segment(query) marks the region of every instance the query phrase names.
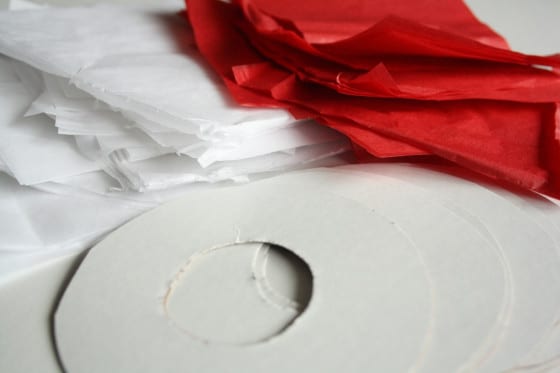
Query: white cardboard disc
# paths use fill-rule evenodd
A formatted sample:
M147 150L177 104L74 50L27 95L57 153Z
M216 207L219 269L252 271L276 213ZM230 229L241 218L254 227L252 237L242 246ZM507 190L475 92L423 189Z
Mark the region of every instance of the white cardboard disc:
M289 372L298 371L321 372L405 372L417 361L425 343L431 315L430 291L424 264L412 243L386 219L357 203L328 193L290 186L276 178L246 186L190 195L167 204L125 225L93 249L80 267L66 291L55 315L55 332L58 349L65 369L70 372L226 372ZM207 249L239 242L270 242L291 250L309 265L314 278L312 299L308 307L289 329L274 338L256 345L244 346L204 343L175 327L165 313L163 297L176 277L194 255Z

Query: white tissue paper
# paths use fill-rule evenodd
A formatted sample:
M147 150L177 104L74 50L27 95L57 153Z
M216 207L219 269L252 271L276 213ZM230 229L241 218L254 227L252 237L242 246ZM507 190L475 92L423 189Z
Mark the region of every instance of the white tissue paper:
M23 186L21 190L8 180L22 203L14 204L10 214L29 215L29 210L15 207L21 205L41 207L41 197L30 198L29 186L39 190L35 194L49 200L51 193L64 200L55 210L74 222L72 229L54 219L41 222L44 231L36 229L32 218L29 223L35 231L36 242L18 241L17 249L26 251L28 258L44 249L53 255L58 247L62 252L69 247L84 249L106 232L141 212L194 187L187 184L213 183L226 181L245 182L259 174L268 175L275 172L341 163L350 147L348 141L341 135L312 121L296 121L285 110L241 108L231 101L218 79L204 66L193 44L192 33L186 21L179 13L181 3L139 8L104 6L27 10L18 3L16 7L22 11L0 12L0 169ZM13 251L15 242L7 237L0 241L0 265L5 258L0 275L12 273ZM16 238L27 235L7 214L1 216L6 229ZM74 208L90 198L99 200L92 207Z
M309 121L295 121L285 110L241 108L231 101L221 84L203 64L193 46L191 32L183 18L169 10L129 9L101 6L90 8L50 9L0 14L0 52L39 70L43 83L22 81L29 91L40 92L27 111L27 116L43 113L53 118L59 135L75 135L79 149L121 182L123 188L141 191L158 189L189 182L244 178L252 173L287 169L347 151L350 146L342 136L329 129ZM167 173L164 165L172 158L179 168ZM149 159L153 161L137 165L133 163ZM49 33L42 32L48 26Z

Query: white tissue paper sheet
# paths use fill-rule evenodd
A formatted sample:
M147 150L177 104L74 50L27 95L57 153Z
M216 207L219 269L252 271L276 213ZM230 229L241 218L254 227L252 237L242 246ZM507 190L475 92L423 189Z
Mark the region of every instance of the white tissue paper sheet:
M87 136L92 145L84 152L120 181L125 189L142 190L165 187L187 182L214 181L242 176L264 170L272 163L266 156L273 153L299 154L291 159L285 155L282 167L296 167L308 161L302 154L309 154L314 160L349 150L349 145L342 136L329 129L308 121L296 121L284 110L242 108L233 103L216 77L205 67L192 43L192 34L184 19L170 10L134 9L100 6L92 8L54 9L0 14L0 52L39 70L44 82L41 90L25 115L44 113L54 118L58 133L62 135ZM185 162L184 175L154 180L137 177L127 162L155 158L165 154L184 155L196 162ZM220 162L248 160L259 165L253 169L241 163L238 168L235 163L220 166ZM205 169L214 164L229 171L217 172ZM117 32L115 24L128 32ZM49 26L49 33L40 32ZM67 34L67 29L77 30ZM38 90L35 85L29 90Z
M27 10L29 4L15 4L18 12L0 12L0 168L4 173L1 180L18 193L6 191L8 200L18 199L3 217L4 229L11 233L0 241L0 277L24 268L34 256L49 258L68 249L83 250L105 233L132 217L187 190L198 189L198 185L228 181L241 182L287 170L341 164L350 148L349 142L341 135L312 121L296 121L285 110L241 108L231 101L218 79L204 66L193 44L192 33L186 21L178 13L182 4L176 3L152 7L129 7L99 6L75 8L46 8ZM27 218L27 227L9 219L11 213L25 217L42 207L43 200L62 199L54 214L67 215L70 226L47 219L39 223ZM26 251L22 265L11 265L16 259L14 251ZM27 235L25 229L33 229L34 235ZM20 241L9 237L29 237ZM82 206L85 200L91 207Z

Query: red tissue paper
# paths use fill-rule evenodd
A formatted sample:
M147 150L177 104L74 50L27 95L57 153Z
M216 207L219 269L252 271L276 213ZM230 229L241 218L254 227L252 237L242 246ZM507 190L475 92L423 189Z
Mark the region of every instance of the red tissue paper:
M311 118L344 134L353 142L358 154L367 153L379 158L406 156L434 155L499 180L553 195L560 195L560 141L557 129L560 123L560 55L546 56L527 55L511 51L502 37L476 19L461 0L304 0L234 0L230 3L214 0L186 0L189 18L199 51L219 75L236 101L245 106L286 108L297 118Z

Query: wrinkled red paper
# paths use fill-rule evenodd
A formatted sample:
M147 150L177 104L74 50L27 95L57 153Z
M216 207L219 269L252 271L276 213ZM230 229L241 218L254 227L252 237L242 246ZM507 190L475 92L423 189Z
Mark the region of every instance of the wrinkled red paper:
M502 38L477 20L461 1L410 0L390 1L348 0L344 2L308 0L304 1L239 0L232 4L211 0L187 0L189 19L193 28L197 45L202 54L221 76L234 98L244 106L285 107L297 117L310 117L345 134L360 148L377 157L415 156L433 154L489 176L527 188L558 192L557 177L560 173L556 160L560 154L556 128L560 121L556 102L560 101L560 77L556 72L532 66L536 64L557 69L560 65L559 56L530 56L510 51Z
M551 72L537 69L527 65L542 64L560 67L560 60L554 57L527 56L507 50L486 45L474 40L444 31L440 27L452 27L447 19L441 19L440 25L434 17L434 8L429 11L431 18L426 15L426 8L416 9L419 14L424 14L438 30L392 15L382 19L378 8L371 8L370 18L381 20L358 35L333 43L315 44L308 43L303 32L296 28L296 21L290 22L270 16L253 4L257 3L267 8L278 8L278 2L266 0L237 0L247 20L240 25L251 43L262 53L284 67L298 74L301 79L319 83L345 94L373 97L391 97L438 100L477 98L545 102L560 99L560 76ZM484 40L492 39L492 35L469 14L454 20L457 30L465 23L473 25L469 30L473 35ZM448 12L454 11L457 16L467 9L456 1L457 9L451 9L452 2L442 2ZM321 15L331 2L310 1L306 5L314 4ZM352 19L337 5L338 19ZM414 3L413 9L423 5L423 1L416 2L404 1L405 4ZM411 10L401 11L411 18ZM392 6L386 5L380 9L387 11ZM324 25L325 31L329 31L328 25ZM377 1L368 3L378 5ZM479 25L480 31L474 25Z

